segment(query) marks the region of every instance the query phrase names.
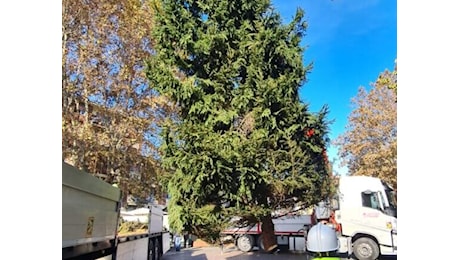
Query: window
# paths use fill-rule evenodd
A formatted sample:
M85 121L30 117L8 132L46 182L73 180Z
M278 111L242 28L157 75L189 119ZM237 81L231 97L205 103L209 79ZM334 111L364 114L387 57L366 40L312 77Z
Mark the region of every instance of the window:
M380 210L378 195L376 192L366 191L364 192L362 192L362 205L365 207L367 207L375 209Z

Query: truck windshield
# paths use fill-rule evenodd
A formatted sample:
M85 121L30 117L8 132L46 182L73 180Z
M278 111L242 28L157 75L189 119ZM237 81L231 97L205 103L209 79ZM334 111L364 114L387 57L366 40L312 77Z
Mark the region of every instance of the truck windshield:
M388 202L388 205L384 210L385 213L391 216L397 217L397 212L396 197L396 193L392 188L391 186L390 186L386 183L382 181L382 183L384 187L385 194L387 198Z
M385 194L388 200L389 206L391 208L396 209L396 193L391 186L389 186L386 182L382 181L381 181L384 188Z
M396 192L392 190L388 189L385 189L386 196L387 196L390 207L395 208L395 210L397 206L396 201Z

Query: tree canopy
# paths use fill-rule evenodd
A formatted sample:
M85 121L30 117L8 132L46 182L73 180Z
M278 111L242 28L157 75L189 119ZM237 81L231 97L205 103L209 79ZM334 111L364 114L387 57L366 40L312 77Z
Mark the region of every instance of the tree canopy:
M357 96L352 99L353 110L349 116L345 132L334 141L339 146L339 156L343 165L347 165L350 175L362 175L378 177L386 181L395 188L397 188L397 113L396 92L397 88L396 73L396 66L393 72L386 70L380 74L375 83L371 84L371 88L368 92L364 87L359 87Z
M306 75L313 68L311 63L304 65L303 58L304 49L300 44L308 25L303 19L304 12L299 9L291 22L283 24L279 14L272 7L269 0L210 0L164 0L161 4L161 12L155 16L155 52L148 64L147 75L153 88L174 102L178 109L178 117L167 120L163 125L162 163L170 173L168 177L170 200L168 209L171 227L177 231L187 230L199 235L217 234L231 216L238 215L251 222L262 221L265 249L275 245L271 212L283 208L292 210L296 206L310 205L328 195L330 170L325 154L328 130L327 107L316 113L309 111L308 105L300 102L299 89L307 80Z
M149 87L144 70L144 60L153 53L153 44L151 33L155 2L131 0L113 1L73 1L63 0L62 5L62 138L62 151L64 160L79 168L96 175L110 183L118 183L124 194L130 194L142 199L148 199L154 189L159 197L163 192L158 184L158 176L162 173L158 151L158 123L173 113L173 108L168 101Z

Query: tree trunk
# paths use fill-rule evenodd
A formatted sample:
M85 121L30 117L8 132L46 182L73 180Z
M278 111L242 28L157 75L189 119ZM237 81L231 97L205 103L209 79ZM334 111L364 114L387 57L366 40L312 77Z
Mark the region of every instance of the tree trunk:
M262 239L263 247L266 252L271 252L269 253L275 252L278 247L276 239L274 232L274 226L271 215L267 215L269 216L264 216L262 219L262 235L261 233Z

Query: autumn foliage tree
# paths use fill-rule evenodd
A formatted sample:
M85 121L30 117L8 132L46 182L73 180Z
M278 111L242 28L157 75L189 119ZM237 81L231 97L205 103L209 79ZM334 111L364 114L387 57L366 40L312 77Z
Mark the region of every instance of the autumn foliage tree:
M161 6L162 12L155 16L155 52L149 64L148 74L152 87L175 102L179 108L178 119L165 121L163 134L162 161L170 173L168 191L172 197L168 208L171 227L177 231L187 230L201 236L217 235L231 216L239 216L249 223L262 222L263 248L270 250L276 247L271 213L280 208L291 210L296 206L311 205L327 195L328 169L323 153L327 143L327 107L314 114L299 100L299 89L305 81L307 72L311 70L311 65L304 66L302 57L304 49L299 45L308 25L303 20L303 11L299 9L291 23L283 24L279 15L271 6L269 0L209 0L163 0Z
M339 156L343 165L347 165L350 175L362 175L378 177L386 181L396 189L397 187L397 113L396 92L397 88L396 73L396 66L393 72L386 70L380 74L375 83L371 84L369 92L363 87L359 88L357 96L352 99L353 109L348 118L348 123L346 127L346 132L340 136L334 142L339 148Z
M379 75L378 79L377 79L375 84L382 86L385 86L395 92L395 97L397 94L397 61L395 60L394 70L392 71L391 71L387 69ZM395 98L395 102L397 101Z
M62 152L64 161L96 175L110 183L117 183L123 191L126 200L126 195L130 194L142 199L147 199L155 188L157 196L163 192L157 182L162 171L157 150L158 128L157 124L172 113L172 108L167 100L148 87L144 71L144 61L153 51L153 43L151 36L155 2L133 0L75 1L63 0L62 5Z

